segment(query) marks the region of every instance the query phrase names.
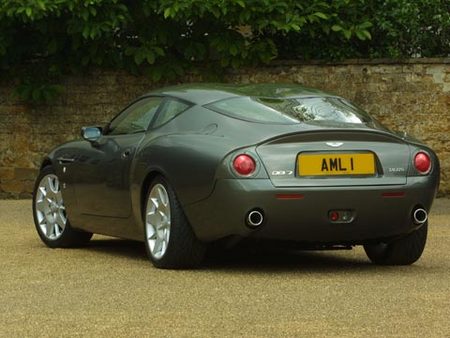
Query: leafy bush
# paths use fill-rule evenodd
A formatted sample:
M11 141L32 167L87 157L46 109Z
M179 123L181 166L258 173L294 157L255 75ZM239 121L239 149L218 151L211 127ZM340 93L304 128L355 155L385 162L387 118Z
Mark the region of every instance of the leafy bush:
M153 81L173 81L188 71L195 72L200 71L211 76L219 76L225 69L270 62L276 58L305 59L331 59L351 57L388 57L437 56L449 54L450 9L448 0L425 0L421 1L399 0L307 0L145 0L137 1L115 0L1 0L0 5L0 70L3 78L19 78L18 93L22 98L37 101L46 101L57 95L61 88L56 85L61 75L77 73L94 68L123 69L133 73L144 73Z
M373 26L367 28L371 35L365 39L359 35L366 33L354 32L359 39L353 39L346 35L323 34L322 27L316 27L307 34L300 32L296 34L278 34L279 56L283 58L300 59L384 58L435 57L445 57L450 56L450 1L446 0L361 0L359 1L351 1L352 6L341 6L336 8L337 15L342 21L331 29L350 32L358 27L357 18L366 17ZM314 43L308 43L308 39L314 35ZM337 0L332 3L349 2L346 0Z

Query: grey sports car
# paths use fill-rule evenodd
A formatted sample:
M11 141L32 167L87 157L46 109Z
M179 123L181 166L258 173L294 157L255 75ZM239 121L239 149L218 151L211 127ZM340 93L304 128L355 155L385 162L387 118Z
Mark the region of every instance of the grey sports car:
M416 140L390 131L362 110L341 97L295 85L273 84L248 85L192 84L165 88L148 93L131 103L104 127L83 127L81 133L82 139L64 144L54 149L44 159L36 182L33 201L34 220L39 237L49 247L70 247L84 244L96 233L144 241L151 261L159 268L185 268L200 265L208 243L226 242L233 243L245 238L263 242L270 241L311 248L337 248L343 246L363 245L370 260L377 264L402 265L411 264L421 257L426 242L428 214L439 185L439 163L436 154L428 147Z

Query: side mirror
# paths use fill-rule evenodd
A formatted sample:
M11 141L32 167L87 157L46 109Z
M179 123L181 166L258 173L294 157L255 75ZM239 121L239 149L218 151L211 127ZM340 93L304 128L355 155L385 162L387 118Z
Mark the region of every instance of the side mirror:
M102 131L101 128L88 126L89 127L82 127L81 130L81 134L82 138L90 142L94 142L98 140L102 135Z

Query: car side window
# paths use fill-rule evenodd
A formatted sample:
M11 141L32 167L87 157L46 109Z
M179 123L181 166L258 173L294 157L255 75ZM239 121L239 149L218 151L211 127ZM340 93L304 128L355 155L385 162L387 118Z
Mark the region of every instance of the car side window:
M139 100L127 108L119 115L112 120L108 129L108 134L110 135L129 134L146 131L163 99L159 97L151 97Z
M176 99L170 98L166 98L163 102L159 113L154 123L153 127L158 127L162 125L175 117L183 112L191 106L186 103Z

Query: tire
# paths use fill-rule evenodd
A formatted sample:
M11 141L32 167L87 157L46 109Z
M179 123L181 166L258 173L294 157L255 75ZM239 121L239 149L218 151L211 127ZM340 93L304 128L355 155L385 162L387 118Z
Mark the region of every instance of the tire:
M374 264L383 265L410 265L417 261L421 256L425 247L427 236L428 223L426 221L420 228L405 236L387 243L382 243L364 245L365 252L369 258Z
M51 166L47 166L42 169L37 177L33 193L33 216L36 229L38 234L42 241L50 248L75 247L81 246L87 243L92 238L92 233L77 230L72 228L67 217L58 177Z
M145 243L148 256L153 265L158 268L169 269L173 269L194 268L200 265L204 257L206 249L206 245L197 239L182 209L174 191L167 181L162 177L158 175L152 182L148 190L145 206L144 220L145 230Z

